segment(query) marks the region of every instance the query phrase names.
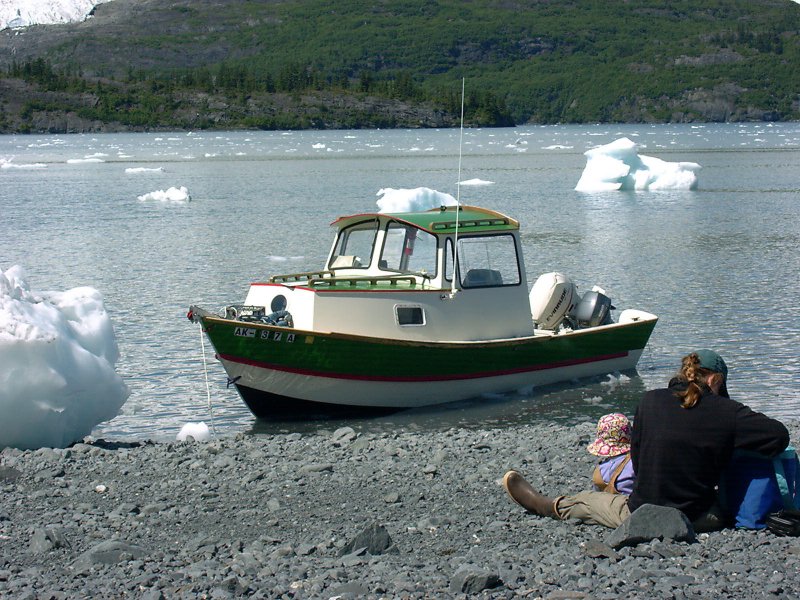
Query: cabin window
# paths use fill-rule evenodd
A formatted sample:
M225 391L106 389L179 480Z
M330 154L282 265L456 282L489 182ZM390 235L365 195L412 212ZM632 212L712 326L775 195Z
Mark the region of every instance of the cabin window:
M368 268L370 263L378 226L378 220L368 220L350 226L340 231L334 252L329 263L328 268L332 270L346 268Z
M454 261L453 242L451 238L446 239L445 252L445 280L452 281L453 277L453 265Z
M395 305L396 320L398 325L403 326L421 326L425 325L425 317L423 308L419 306L409 306Z
M436 276L437 243L436 236L415 227L397 222L390 222L387 227L385 239L380 259L380 267L385 270L424 275L432 278Z
M462 288L494 287L501 286L519 285L521 280L518 256L514 237L510 235L495 235L489 236L464 237L458 239L458 269Z

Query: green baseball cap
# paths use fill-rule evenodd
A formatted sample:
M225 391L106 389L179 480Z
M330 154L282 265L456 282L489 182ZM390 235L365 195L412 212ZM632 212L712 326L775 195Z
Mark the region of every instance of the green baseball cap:
M700 361L700 365L702 368L721 373L727 380L728 373L728 369L726 364L720 355L709 349L703 349L695 351Z

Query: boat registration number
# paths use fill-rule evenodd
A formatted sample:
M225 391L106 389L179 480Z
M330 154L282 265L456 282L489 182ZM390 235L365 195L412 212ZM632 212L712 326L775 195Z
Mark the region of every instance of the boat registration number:
M295 341L295 333L290 333L284 334L284 332L263 330L259 333L256 329L244 327L235 327L234 331L234 335L239 337L256 338L277 341L285 341L290 343Z

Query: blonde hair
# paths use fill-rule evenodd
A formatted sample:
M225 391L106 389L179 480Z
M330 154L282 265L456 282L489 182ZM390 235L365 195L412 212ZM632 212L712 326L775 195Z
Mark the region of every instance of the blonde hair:
M682 391L676 392L676 396L682 398L682 407L688 409L694 407L700 399L706 386L706 381L709 375L722 375L712 370L704 368L700 366L700 359L696 353L691 353L683 358L681 367L676 377L688 384L687 389Z

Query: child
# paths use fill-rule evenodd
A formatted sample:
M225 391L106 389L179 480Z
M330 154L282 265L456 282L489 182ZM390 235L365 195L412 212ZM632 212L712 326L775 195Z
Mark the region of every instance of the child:
M635 475L630 458L631 427L628 418L620 413L613 413L599 418L597 429L597 439L587 446L587 451L601 459L593 472L592 479L595 490L628 495L632 494Z

